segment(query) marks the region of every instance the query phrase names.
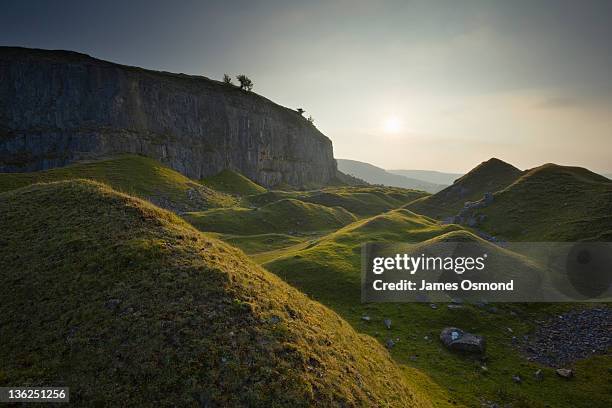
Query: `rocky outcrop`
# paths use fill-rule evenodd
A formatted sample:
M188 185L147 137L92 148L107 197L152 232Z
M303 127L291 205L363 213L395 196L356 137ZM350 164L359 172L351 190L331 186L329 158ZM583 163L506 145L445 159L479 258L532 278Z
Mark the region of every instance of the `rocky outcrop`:
M450 350L471 353L485 353L485 341L484 337L466 332L460 329L453 327L448 327L443 329L440 335L440 339L444 346Z
M125 153L135 153L154 158L190 177L197 179L215 174L226 168L238 171L260 184L267 186L285 184L297 187L326 184L337 174L331 141L297 112L280 106L258 95L203 77L152 71L101 61L79 53L7 47L0 47L0 172L33 171L62 166L75 161Z

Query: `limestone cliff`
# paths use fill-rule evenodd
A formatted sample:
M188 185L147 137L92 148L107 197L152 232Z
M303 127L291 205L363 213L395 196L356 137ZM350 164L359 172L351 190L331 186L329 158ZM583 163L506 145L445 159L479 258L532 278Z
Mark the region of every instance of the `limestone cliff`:
M111 63L73 52L40 50L0 46L0 172L32 171L62 166L74 161L124 153L137 153L157 159L188 176L196 179L215 174L226 168L234 169L265 186L285 184L297 187L326 183L337 174L331 141L295 111L278 105L263 97L204 77L153 71Z

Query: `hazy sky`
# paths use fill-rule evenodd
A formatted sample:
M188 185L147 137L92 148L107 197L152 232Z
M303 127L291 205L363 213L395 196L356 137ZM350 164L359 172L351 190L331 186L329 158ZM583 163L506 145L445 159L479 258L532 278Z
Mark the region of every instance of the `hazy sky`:
M585 166L597 171L612 172L612 1L527 0L437 1L288 1L21 1L2 1L0 16L0 44L81 51L100 58L131 65L221 78L224 73L246 73L255 81L255 91L283 105L294 108L302 107L315 118L316 124L334 143L335 157L366 161L385 168L428 169L464 172L494 155L523 169L547 162Z

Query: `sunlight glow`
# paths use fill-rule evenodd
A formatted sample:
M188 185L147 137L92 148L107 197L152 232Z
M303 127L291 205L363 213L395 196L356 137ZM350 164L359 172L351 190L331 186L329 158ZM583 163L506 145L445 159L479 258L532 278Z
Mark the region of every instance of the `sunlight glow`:
M384 123L384 131L387 133L398 133L401 129L401 123L398 117L394 116L391 116L386 119Z

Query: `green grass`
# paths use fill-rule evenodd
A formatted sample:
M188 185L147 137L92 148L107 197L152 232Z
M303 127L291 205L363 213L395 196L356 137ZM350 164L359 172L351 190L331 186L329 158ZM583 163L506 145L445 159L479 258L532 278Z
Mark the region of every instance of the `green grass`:
M265 192L265 188L257 184L243 175L230 170L224 170L216 175L201 180L201 183L217 191L240 196L247 195L257 194Z
M470 201L476 201L482 199L485 193L493 193L502 189L512 183L521 176L522 172L518 169L496 158L491 159L482 163L462 177L456 180L454 184L435 194L415 201L405 207L418 213L427 215L440 220L456 215L464 206L465 202Z
M316 204L308 203L293 199L283 199L257 208L240 208L240 207L210 210L203 212L193 212L185 214L185 219L200 230L230 234L255 235L270 233L292 233L334 230L355 220L355 216L341 207L331 208Z
M442 303L435 311L427 304L360 304L360 245L364 242L384 241L389 242L437 242L441 240L463 238L477 239L457 225L441 225L430 218L412 213L407 210L396 210L370 218L358 221L324 237L288 248L255 256L265 267L310 296L337 311L358 331L373 336L383 343L389 338L399 340L391 352L396 361L422 371L443 388L450 390L448 399L455 403L472 407L481 405L483 399L517 407L610 407L611 398L608 367L612 361L610 357L596 357L575 364L577 377L569 382L557 377L552 369L544 368L528 361L512 344L511 337L530 333L538 325L534 321L567 309L573 305L533 305L513 304L497 305L498 311L494 314L484 308L468 305L458 310L450 310ZM449 352L439 343L438 336L443 327L455 326L486 336L488 347L486 361ZM516 265L526 270L536 267L518 255L507 255L512 257ZM533 380L533 373L540 368L545 372L545 381L541 384ZM510 377L518 373L525 381L521 384L515 384ZM392 330L387 330L383 324L383 319L392 319ZM360 318L365 315L372 317L368 323ZM486 365L488 371L482 372L481 365ZM493 246L479 239L482 245Z
M242 250L248 254L255 254L284 248L301 243L313 236L317 236L319 234L300 234L300 236L296 236L284 234L272 233L266 233L268 234L246 235L217 234L219 239Z
M199 232L173 214L95 182L78 180L34 185L0 194L0 275L3 279L0 288L0 386L70 386L72 404L79 406L251 406L255 407L364 406L429 407L427 388L439 399L447 396L426 377L411 370L400 370L383 347L370 337L358 334L335 313L311 300L249 260L243 253Z
M290 198L331 207L341 207L354 214L361 217L375 215L398 207L419 198L429 196L427 192L391 187L367 186L361 187L336 187L313 191L302 192L298 191L270 191L262 194L250 196L244 199L247 204L253 206L262 206L283 199Z
M89 162L84 162L45 171L26 173L0 173L0 192L11 190L40 182L49 182L74 179L89 179L105 183L115 189L150 201L162 207L175 211L190 211L235 205L235 199L226 194L220 193L202 185L163 165L152 159L135 155L124 155L116 157Z
M612 240L612 181L582 168L560 166L549 164L531 170L508 187L495 194L494 201L489 207L478 210L476 214L484 214L486 218L479 228L507 240L533 241L570 242L581 240L608 241Z

